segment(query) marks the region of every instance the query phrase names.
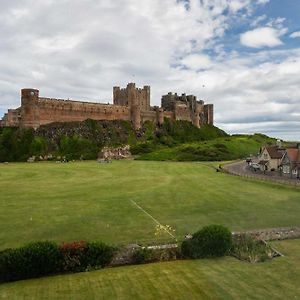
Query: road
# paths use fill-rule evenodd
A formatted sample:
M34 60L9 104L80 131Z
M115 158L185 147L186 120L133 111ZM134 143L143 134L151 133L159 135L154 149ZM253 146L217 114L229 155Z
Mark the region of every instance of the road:
M257 171L251 170L250 166L244 161L240 161L225 165L224 164L223 169L224 169L231 174L240 176L245 177L249 177L258 179L263 180L271 181L284 184L295 185L300 186L300 180L281 176L275 171L271 172L271 171L267 172Z

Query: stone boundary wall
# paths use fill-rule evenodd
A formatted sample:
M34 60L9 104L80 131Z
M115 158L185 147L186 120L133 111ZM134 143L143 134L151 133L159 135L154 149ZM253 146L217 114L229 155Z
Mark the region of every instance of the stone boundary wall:
M283 227L281 228L277 228L263 229L246 231L236 232L232 232L233 235L237 235L248 234L254 238L258 240L270 241L275 240L280 240L293 239L300 238L300 227Z

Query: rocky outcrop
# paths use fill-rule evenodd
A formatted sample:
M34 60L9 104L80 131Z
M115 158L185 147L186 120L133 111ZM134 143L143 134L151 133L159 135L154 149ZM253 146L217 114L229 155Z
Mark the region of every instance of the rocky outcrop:
M98 159L101 160L121 159L126 159L131 158L130 147L131 146L127 145L126 146L114 148L110 147L103 147L98 156Z

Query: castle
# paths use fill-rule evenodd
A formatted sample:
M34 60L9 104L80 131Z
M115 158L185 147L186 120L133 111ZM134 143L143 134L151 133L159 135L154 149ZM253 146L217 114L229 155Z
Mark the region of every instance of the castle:
M39 96L39 90L33 89L21 89L21 106L16 109L9 109L0 122L0 126L23 127L28 127L37 128L42 125L55 122L60 122L83 121L87 119L102 120L124 120L131 121L136 130L140 129L142 125L145 121L150 121L160 125L164 122L164 118L168 118L174 120L186 120L191 122L198 128L205 124L209 124L213 125L213 104L204 104L203 100L198 101L196 97L192 95L186 96L185 94L179 95L170 93L162 97L161 107L153 106L150 105L150 86L145 86L142 88L136 88L135 83L129 83L126 88L122 89L119 87L113 87L113 104L108 104L87 102L61 99L45 98Z

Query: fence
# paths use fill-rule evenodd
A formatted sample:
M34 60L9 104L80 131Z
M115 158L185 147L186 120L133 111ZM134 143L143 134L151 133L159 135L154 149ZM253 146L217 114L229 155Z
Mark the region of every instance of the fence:
M294 179L286 179L282 178L282 179L272 177L268 177L267 175L252 174L248 174L231 170L230 167L234 164L230 164L228 165L220 166L220 171L234 176L238 176L249 179L253 179L261 181L269 182L287 185L298 187L300 187L300 180Z

